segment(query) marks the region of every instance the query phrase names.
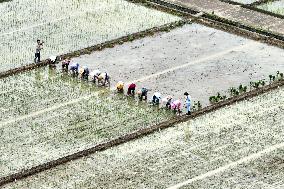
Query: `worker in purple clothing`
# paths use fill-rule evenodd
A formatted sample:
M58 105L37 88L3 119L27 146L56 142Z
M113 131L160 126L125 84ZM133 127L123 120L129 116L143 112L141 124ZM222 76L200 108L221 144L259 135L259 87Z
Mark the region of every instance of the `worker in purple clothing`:
M43 48L43 42L44 44L43 40L42 43L38 38L36 48L34 61L35 63L39 63L40 61L40 52Z
M77 63L72 63L70 66L70 70L73 76L78 76L79 72L78 74L79 68L79 64Z
M191 99L190 95L186 92L184 94L186 97L186 101L185 105L186 103L187 115L191 115Z

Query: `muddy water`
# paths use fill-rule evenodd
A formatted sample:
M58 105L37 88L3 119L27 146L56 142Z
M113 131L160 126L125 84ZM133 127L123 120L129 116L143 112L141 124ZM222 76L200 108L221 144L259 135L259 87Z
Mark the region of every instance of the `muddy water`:
M113 85L120 80L127 82L137 80L139 87L145 86L151 89L150 95L159 90L164 95L172 95L176 98L184 99L183 94L187 90L194 100L201 100L203 104L208 104L208 97L215 94L220 91L226 92L229 87L236 86L240 84L247 84L252 80L257 80L266 77L270 74L274 74L277 70L284 71L284 57L283 50L230 34L210 28L195 24L183 26L168 33L163 33L119 46L73 59L75 61L82 65L86 65L91 69L98 69L109 72L112 78Z

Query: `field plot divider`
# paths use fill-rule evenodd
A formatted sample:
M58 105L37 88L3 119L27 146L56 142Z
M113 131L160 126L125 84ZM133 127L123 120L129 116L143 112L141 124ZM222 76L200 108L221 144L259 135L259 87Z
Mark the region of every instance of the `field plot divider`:
M234 5L237 5L243 8L251 10L265 14L267 14L267 15L279 18L284 19L284 16L282 15L271 12L258 8L256 7L258 6L269 2L278 1L276 0L263 0L257 1L253 3L249 4L245 4L237 2L230 0L219 0L219 1L227 3Z
M0 187L8 183L25 178L26 177L42 172L68 162L87 156L96 152L105 150L110 148L139 138L160 130L175 126L175 125L203 115L221 108L256 96L270 91L279 88L280 86L284 86L284 80L281 80L268 85L242 94L217 103L206 107L198 111L193 112L191 116L184 115L175 117L169 120L156 125L151 126L144 128L138 130L128 134L126 134L117 138L100 144L95 145L95 146L88 149L83 150L76 153L65 156L58 159L35 166L31 168L22 170L16 173L0 178Z
M121 45L124 43L143 38L149 36L151 36L159 32L168 32L173 29L182 26L186 24L190 24L192 22L188 19L184 19L177 21L157 27L155 27L138 32L127 35L113 40L108 41L92 46L72 52L61 55L57 55L60 60L68 58L72 58L82 56L80 55L90 54L96 51L100 51L106 48L112 48L116 45ZM22 66L22 67L15 68L2 72L0 72L0 79L6 77L19 73L35 69L37 68L46 66L50 64L48 59L36 64L34 63Z
M166 12L180 14L186 17L190 17L194 23L195 22L201 24L221 30L232 33L238 35L246 37L272 45L277 46L284 49L284 37L282 34L274 33L270 31L261 28L257 28L252 26L246 25L242 23L217 16L217 15L207 13L199 11L193 9L180 4L181 3L171 3L164 0L131 0L137 2L148 2L144 5L146 6L158 9L158 10L162 10ZM193 12L194 14L190 13Z

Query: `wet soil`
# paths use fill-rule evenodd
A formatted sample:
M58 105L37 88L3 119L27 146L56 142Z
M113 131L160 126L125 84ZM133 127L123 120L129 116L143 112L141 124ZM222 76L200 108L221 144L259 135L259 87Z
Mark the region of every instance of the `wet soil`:
M99 69L102 71L106 71L111 75L112 85L121 80L125 82L136 81L139 88L144 86L150 89L150 95L157 91L161 92L163 96L172 95L176 98L184 99L183 94L187 90L191 95L194 100L201 100L203 104L208 104L208 97L214 95L218 92L225 92L231 87L236 87L240 84L248 85L250 81L265 78L279 70L284 70L284 57L283 50L257 42L210 28L196 24L192 24L175 29L168 33L162 33L149 37L109 49L72 59L81 65L85 65L92 69Z

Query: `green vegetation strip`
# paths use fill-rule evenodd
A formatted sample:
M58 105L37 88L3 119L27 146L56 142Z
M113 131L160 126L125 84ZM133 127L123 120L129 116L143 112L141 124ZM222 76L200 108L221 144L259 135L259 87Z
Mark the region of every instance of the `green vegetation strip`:
M139 32L135 33L116 39L112 40L99 44L79 50L69 53L58 56L59 59L71 58L76 57L87 54L90 54L95 51L100 51L106 48L112 48L116 45L120 45L124 43L133 41L134 40L143 38L147 36L151 36L159 32L168 32L173 29L177 27L183 26L183 25L191 23L189 20L186 19L163 25L159 27L156 27ZM36 64L31 64L17 68L13 69L3 72L0 73L0 79L6 77L19 73L48 65L50 61L46 60L44 60L40 63Z
M0 178L0 187L15 180L18 180L52 168L57 166L82 157L87 156L96 152L105 150L112 147L119 145L152 133L159 130L174 126L179 123L185 122L196 117L198 117L210 112L232 104L241 101L248 99L267 92L279 88L280 86L284 86L284 80L281 80L266 86L244 93L239 96L232 97L228 99L204 108L200 110L195 112L190 116L184 115L175 117L167 121L163 122L159 124L144 128L138 130L124 135L112 140L98 144L88 149L84 150L78 152L46 163L33 167L29 169L21 170L20 172L13 174Z

